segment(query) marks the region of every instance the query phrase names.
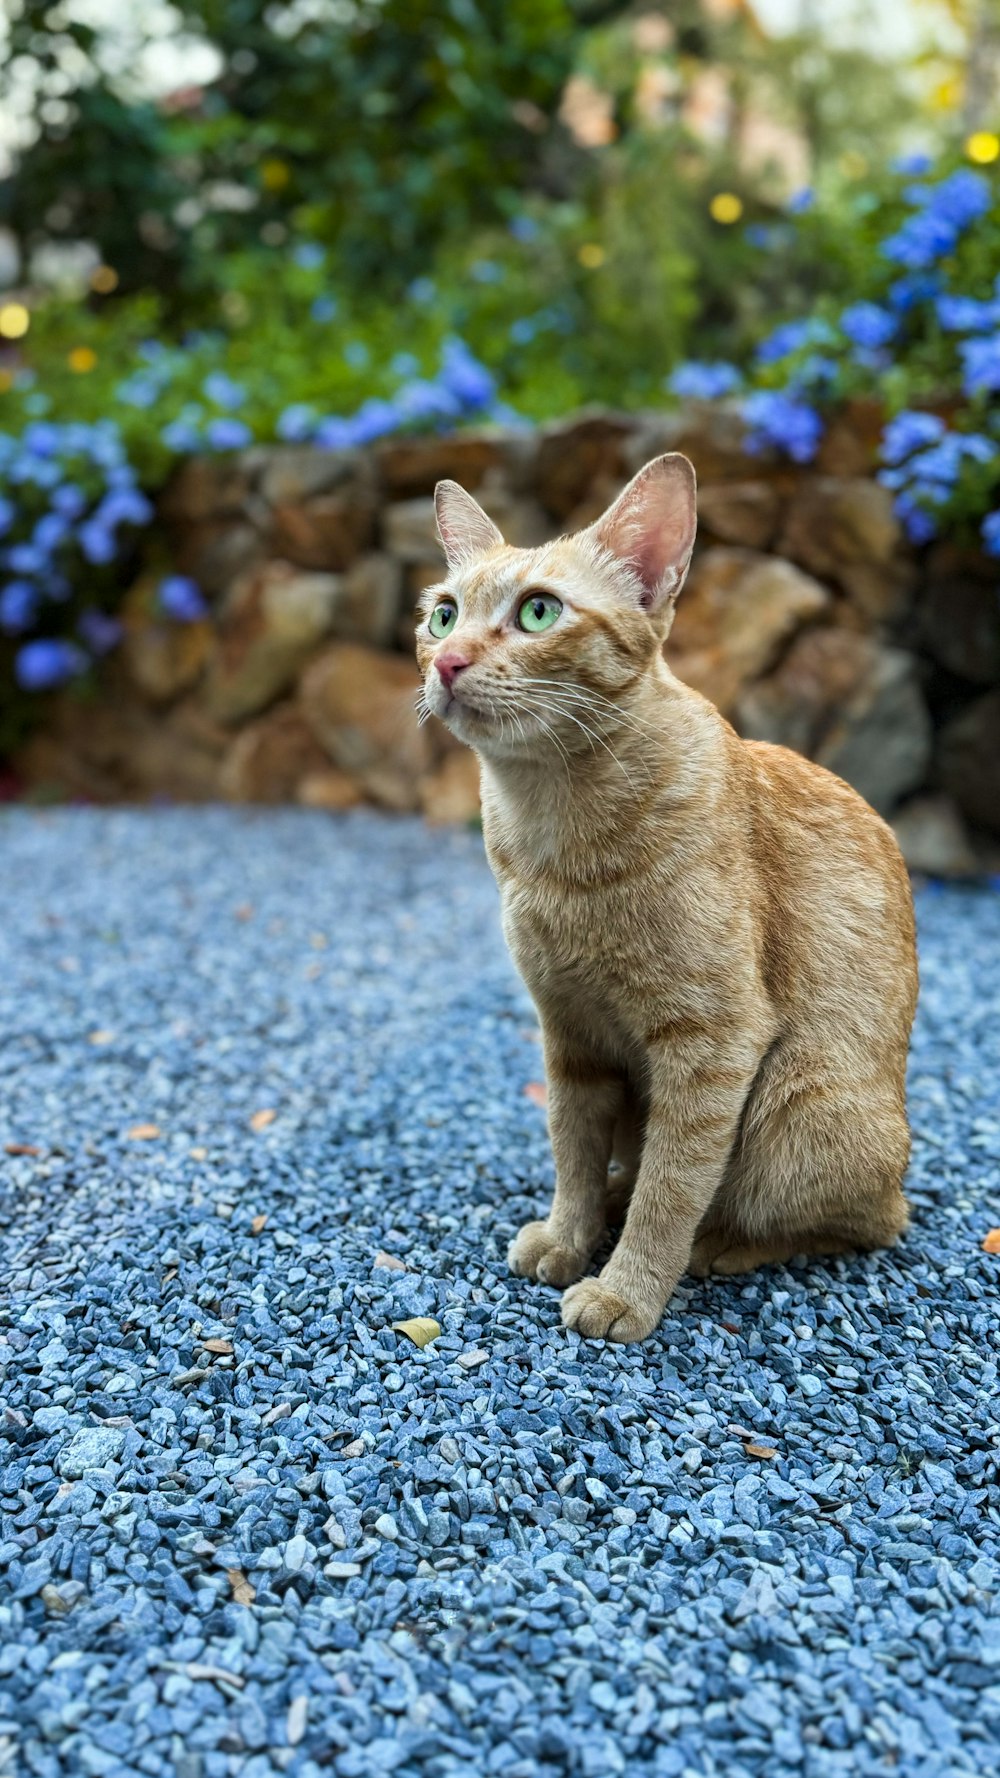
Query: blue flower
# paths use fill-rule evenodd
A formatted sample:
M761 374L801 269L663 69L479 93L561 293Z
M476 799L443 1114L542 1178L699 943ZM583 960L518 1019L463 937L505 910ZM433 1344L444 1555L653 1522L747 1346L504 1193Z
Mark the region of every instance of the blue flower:
M761 224L754 223L746 226L744 233L744 238L748 245L760 249L766 249L772 244L773 231L766 226Z
M9 547L5 557L6 565L18 574L33 575L43 574L48 566L49 560L48 550L32 542L22 542Z
M144 525L152 521L155 509L145 495L131 485L112 490L104 497L89 522L113 530L121 524Z
M423 275L412 282L408 289L408 294L412 300L423 306L433 301L436 294L436 287L433 280Z
M734 366L724 361L688 361L677 366L664 385L670 392L683 399L713 400L731 393L740 385L740 375Z
M969 168L960 168L933 189L932 206L941 214L948 214L960 229L966 227L990 209L992 202L991 184L984 175Z
M509 327L509 337L514 344L524 345L529 343L536 337L538 330L538 325L534 317L523 317L516 319Z
M353 368L362 368L366 367L370 359L369 349L363 342L351 341L345 345L343 352L344 360Z
M922 212L907 219L896 233L882 241L880 251L885 258L917 270L929 267L954 248L959 233L957 226L947 218L938 216L933 213Z
M55 454L60 445L60 430L55 424L38 422L28 426L23 435L23 445L28 452L41 457L49 457Z
M0 537L6 535L14 521L16 514L16 509L10 501L0 495Z
M320 323L327 323L336 316L338 307L336 300L331 295L320 295L313 300L310 309L310 314L313 320Z
M788 387L798 390L806 390L828 386L835 382L840 370L837 359L814 352L798 365Z
M981 527L981 532L985 553L992 557L1000 556L1000 510L994 510L984 516Z
M168 449L178 454L189 454L198 450L202 443L201 435L192 421L185 419L177 419L164 427L161 433L161 440Z
M324 449L347 449L355 443L351 422L339 416L328 416L317 423L312 442Z
M400 417L398 411L391 402L377 398L369 398L361 406L353 417L347 422L351 444L366 444L397 429Z
M889 343L895 335L897 324L895 317L885 309L872 302L860 301L844 309L840 317L840 327L849 340L862 347L876 349Z
M92 654L99 656L106 654L118 644L123 634L123 626L118 619L96 608L88 608L81 614L78 624L78 632Z
M287 442L301 442L310 438L315 430L317 417L315 409L304 403L294 403L284 410L277 420L275 429L278 437Z
M963 362L963 390L970 397L1000 390L1000 334L985 338L972 338L960 342L958 350Z
M524 215L512 218L508 226L510 234L518 241L526 243L534 241L538 238L540 231L538 223L532 218Z
M906 313L919 303L935 296L940 288L940 280L935 274L923 274L896 279L887 292L889 305L899 313Z
M72 483L64 483L52 492L50 503L52 510L71 521L82 515L88 504L88 499L84 491Z
M78 530L78 539L81 550L86 560L93 565L106 565L113 561L117 553L117 545L113 532L97 521L96 515L92 515Z
M237 409L246 402L246 390L220 370L209 374L204 380L202 387L205 397L216 405L228 410Z
M937 442L943 437L946 430L945 424L938 416L915 410L903 410L886 425L882 438L880 454L883 462L892 465L899 464L919 447Z
M495 381L486 368L477 360L463 341L457 338L450 338L444 342L439 380L446 390L457 398L465 409L474 410L487 406L495 397Z
M30 629L36 618L38 610L38 593L36 588L26 581L16 580L7 583L0 591L0 629L7 635L21 634Z
M130 406L146 409L154 405L161 392L161 385L150 375L137 374L126 379L115 388L116 399Z
M780 391L755 391L744 400L742 410L749 429L744 447L753 455L770 445L779 446L796 462L810 462L815 455L823 433L822 421L816 410L806 403Z
M394 400L400 417L404 422L453 419L461 414L461 405L456 396L438 382L424 379L412 379L398 390Z
M1000 303L982 301L969 297L946 293L937 297L934 307L939 322L944 331L973 333L986 331L1000 322Z
M302 269L313 270L320 268L324 264L326 257L326 251L318 242L303 242L293 247L292 256L294 263Z
M938 525L932 515L905 494L900 494L894 503L894 509L897 515L901 519L908 538L917 545L927 543L937 535Z
M815 194L812 188L806 187L796 192L789 200L786 207L789 213L795 215L805 213L813 207L815 202Z
M160 581L157 594L158 607L162 614L178 622L195 622L207 616L207 605L198 583L188 576L173 574L165 577Z
M502 281L505 275L504 268L492 260L480 259L473 262L470 266L470 275L475 282L486 284L494 284Z
M209 444L214 450L223 451L242 448L252 443L253 435L249 427L242 421L232 418L217 418L210 420L206 428L206 437Z
M390 369L394 375L403 378L411 378L419 374L420 366L419 361L412 352L403 351L395 354L390 362Z
M757 363L766 364L777 362L809 344L828 344L832 339L830 329L823 323L813 318L781 324L761 341L754 350Z
M891 170L897 174L910 177L918 177L930 171L933 164L932 158L928 154L919 152L898 156L891 164Z
M38 639L22 645L15 658L15 675L19 686L25 691L42 691L56 688L84 669L87 660L82 651L71 643L58 639Z
M32 544L49 555L64 541L70 530L70 521L58 512L49 512L40 519L35 526L32 535Z

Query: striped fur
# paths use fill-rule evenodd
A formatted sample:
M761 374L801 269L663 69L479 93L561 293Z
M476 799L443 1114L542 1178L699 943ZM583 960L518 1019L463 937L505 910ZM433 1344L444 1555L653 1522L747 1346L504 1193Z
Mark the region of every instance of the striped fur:
M803 1252L830 1253L891 1243L907 1224L901 1185L910 1147L903 1086L917 982L910 884L890 830L844 782L786 749L742 741L709 702L673 678L661 651L694 542L694 477L682 457L650 463L594 528L531 551L509 548L469 495L448 483L438 493L448 578L426 594L417 640L425 710L439 716L480 756L486 848L500 888L505 937L541 1014L557 1185L549 1217L522 1230L510 1250L513 1270L564 1288L563 1321L590 1336L640 1340L653 1331L683 1270L731 1273ZM519 603L536 588L557 595L565 607L551 630L528 635L515 626ZM426 618L444 594L458 603L458 624L443 643L431 637ZM616 1214L627 1205L623 1231L599 1276L583 1276ZM448 687L434 665L446 652L467 662Z

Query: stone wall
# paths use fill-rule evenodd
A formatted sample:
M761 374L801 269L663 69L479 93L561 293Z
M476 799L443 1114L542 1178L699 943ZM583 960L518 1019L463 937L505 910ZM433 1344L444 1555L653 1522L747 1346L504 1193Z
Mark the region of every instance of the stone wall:
M743 452L739 421L721 409L692 409L678 416L585 414L544 430L396 440L365 451L331 452L291 446L189 461L165 492L146 571L126 597L126 641L106 668L97 700L64 694L17 764L30 786L99 800L156 797L298 803L336 809L364 801L441 820L467 818L476 808L475 762L437 725L416 726L411 614L419 592L442 573L430 495L437 478L451 476L471 488L513 544L532 544L591 521L644 460L663 449L685 449L699 471L701 528L699 548L667 651L676 672L715 700L743 733L795 746L847 778L896 824L916 868L963 870L1000 829L1000 607L995 566L950 544L917 554L903 540L887 494L873 478L873 415L858 407L830 430L818 463L805 469ZM166 570L193 575L211 602L206 620L179 624L158 615L156 588Z

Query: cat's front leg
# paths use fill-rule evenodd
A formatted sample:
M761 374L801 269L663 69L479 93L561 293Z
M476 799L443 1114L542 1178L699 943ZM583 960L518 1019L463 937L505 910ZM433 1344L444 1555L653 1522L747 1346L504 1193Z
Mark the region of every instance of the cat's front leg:
M598 1277L586 1278L567 1290L562 1300L562 1322L586 1336L628 1341L644 1339L655 1329L688 1261L697 1227L720 1185L757 1064L741 1051L720 1054L698 1068L680 1071L663 1057L654 1077L640 1168L618 1246Z
M548 1218L524 1225L510 1247L507 1259L512 1271L562 1288L580 1278L606 1231L608 1170L615 1124L624 1098L621 1078L547 1030L545 1044L549 1128L557 1174L554 1199Z

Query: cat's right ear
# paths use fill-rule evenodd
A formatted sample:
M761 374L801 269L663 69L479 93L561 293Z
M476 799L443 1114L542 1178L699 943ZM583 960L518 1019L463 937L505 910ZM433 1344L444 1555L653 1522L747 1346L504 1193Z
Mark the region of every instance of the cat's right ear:
M434 498L438 533L449 567L454 567L504 545L504 539L500 531L471 495L452 479L437 482Z

